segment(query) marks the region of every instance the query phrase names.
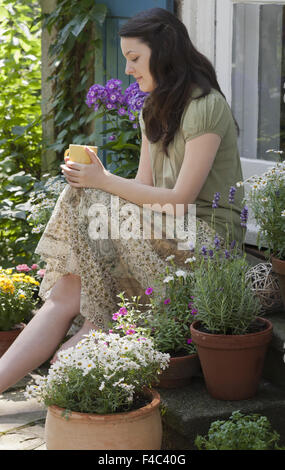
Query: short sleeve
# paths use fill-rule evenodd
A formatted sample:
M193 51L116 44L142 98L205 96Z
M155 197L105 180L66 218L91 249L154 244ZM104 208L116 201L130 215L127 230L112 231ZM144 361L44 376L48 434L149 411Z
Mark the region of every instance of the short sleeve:
M223 138L232 119L233 120L230 108L222 95L213 92L204 97L192 100L188 106L182 120L182 131L185 142L193 139L206 133L213 133L217 134L222 138Z
M145 125L142 114L142 108L139 114L139 120L140 128L142 133L145 134Z

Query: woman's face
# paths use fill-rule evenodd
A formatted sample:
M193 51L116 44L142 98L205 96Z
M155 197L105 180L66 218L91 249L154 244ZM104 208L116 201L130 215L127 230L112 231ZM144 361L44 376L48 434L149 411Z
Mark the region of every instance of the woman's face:
M153 91L156 85L150 72L149 67L149 63L151 54L151 50L146 44L135 38L121 38L121 46L122 52L126 60L126 66L125 73L128 75L132 75L137 81L141 91L145 92L149 92Z

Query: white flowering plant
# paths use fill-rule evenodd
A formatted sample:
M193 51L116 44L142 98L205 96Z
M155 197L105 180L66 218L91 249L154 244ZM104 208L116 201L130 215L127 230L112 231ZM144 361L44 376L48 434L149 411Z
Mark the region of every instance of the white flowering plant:
M252 212L255 219L258 225L258 234L257 243L259 248L265 245L268 249L266 253L280 259L285 259L285 161L277 163L260 176L254 176L249 178L242 182L237 183L237 186L247 183L250 185L249 191L246 197L247 203Z
M155 350L151 339L142 337L136 334L123 336L113 333L108 334L100 331L91 330L76 346L58 352L58 359L50 368L47 376L36 378L36 384L27 386L25 393L26 397L34 397L47 406L56 405L67 410L76 412L104 414L128 411L140 407L144 387L150 387L161 372L168 366L169 356Z
M140 297L133 297L131 301L125 298L123 292L117 296L121 298L120 309L113 316L113 322L110 329L124 335L131 335L138 332L148 337L153 338L155 348L161 352L170 354L171 357L187 355L196 353L196 347L192 341L190 331L190 325L195 319L196 311L193 307L193 302L191 297L193 285L193 273L189 270L177 269L174 259L175 255L171 255L165 259L169 262L165 272L157 282L156 286L146 288L145 293L149 299L149 304L139 304ZM184 262L191 264L195 263L196 258L193 255Z
M33 225L32 232L33 233L41 234L44 230L49 220L58 198L60 194L66 186L66 182L63 175L54 176L44 175L42 180L35 183L33 192L31 193L30 198L27 204L27 209L29 213L27 220Z

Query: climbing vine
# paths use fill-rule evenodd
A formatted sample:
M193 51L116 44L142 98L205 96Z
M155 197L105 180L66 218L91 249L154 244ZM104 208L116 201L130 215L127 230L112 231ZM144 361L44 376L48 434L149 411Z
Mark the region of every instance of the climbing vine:
M88 89L95 82L94 74L95 54L102 54L102 40L100 30L105 20L107 9L106 5L89 0L58 0L56 8L51 13L43 15L43 28L47 28L50 33L54 27L56 31L55 40L51 46L49 52L52 62L52 73L49 78L52 82L53 93L52 102L52 111L54 118L56 140L48 147L57 153L58 161L54 167L49 168L49 172L55 174L59 172L59 164L62 160L64 151L70 143L79 144L86 144L94 142L94 111L88 109L85 102Z

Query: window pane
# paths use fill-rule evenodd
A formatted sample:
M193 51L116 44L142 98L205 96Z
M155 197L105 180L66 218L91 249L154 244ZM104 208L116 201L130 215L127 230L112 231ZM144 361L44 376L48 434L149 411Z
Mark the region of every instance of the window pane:
M233 112L240 128L239 146L242 157L269 160L279 160L278 154L268 153L268 149L285 150L285 54L284 50L285 20L285 6L279 5L234 4L233 27L232 102Z

